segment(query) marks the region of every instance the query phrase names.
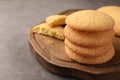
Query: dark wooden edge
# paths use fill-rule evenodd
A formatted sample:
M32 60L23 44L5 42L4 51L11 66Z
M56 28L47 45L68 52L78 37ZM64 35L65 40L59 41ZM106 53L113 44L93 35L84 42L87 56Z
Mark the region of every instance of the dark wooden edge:
M45 59L43 59L43 57L41 57L40 55L38 55L38 53L35 52L32 46L31 46L31 44L29 43L30 46L30 49L40 64L42 64L43 67L45 67L49 71L55 74L59 75L64 77L69 77L69 78L78 78L78 79L84 79L85 75L89 75L88 73L85 72L79 71L75 69L67 68L66 67L58 66L58 65L55 65L48 62ZM89 80L94 80L91 77L88 76L87 78L89 78ZM77 73L79 73L79 75ZM76 72L78 72L76 73ZM76 74L75 73L76 73ZM82 74L82 75L81 75Z

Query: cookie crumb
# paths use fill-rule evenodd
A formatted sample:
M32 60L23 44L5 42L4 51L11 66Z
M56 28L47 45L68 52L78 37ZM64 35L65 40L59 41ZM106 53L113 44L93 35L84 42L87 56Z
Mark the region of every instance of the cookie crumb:
M54 42L51 40L47 39L47 40L49 44L53 44Z

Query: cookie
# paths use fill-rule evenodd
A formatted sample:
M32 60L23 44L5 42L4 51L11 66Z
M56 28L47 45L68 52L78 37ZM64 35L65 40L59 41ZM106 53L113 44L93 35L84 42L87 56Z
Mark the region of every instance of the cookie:
M108 15L104 13L94 10L81 10L83 11L78 11L71 14L67 17L65 23L66 21L66 24L76 29L76 30L89 31L102 31L107 30L113 28L114 24L114 20Z
M35 32L37 28L38 29L40 30L37 30L37 33L50 36L51 37L58 38L56 39L64 40L63 27L62 26L58 26L53 28L49 27L49 25L45 23L44 23L37 25L34 29L33 27L33 31L35 28Z
M52 16L48 16L45 21L46 21L47 24L51 27L60 26L61 25L65 25L65 20L67 16L65 15L50 15Z
M40 26L38 25L32 28L32 32L36 33L37 32L38 32Z
M109 13L120 10L120 7L118 6L104 6L97 9L97 11L99 11L103 12L107 14L111 14Z
M114 54L114 49L113 47L110 51L103 55L98 57L91 57L93 58L89 57L85 57L78 54L74 52L66 46L65 47L65 51L69 58L71 58L73 60L77 61L78 63L87 64L100 64L108 62L110 60L111 60L115 53Z
M114 31L117 36L120 36L120 17L119 19L120 15L120 7L116 6L108 6L100 8L97 10L105 13L112 17L115 22Z
M76 53L77 54L79 54L83 56L93 57L97 57L105 54L110 50L114 47L113 46L112 43L107 44L107 45L96 47L88 48L79 46L74 44L69 41L70 40L65 39L65 41L64 41L66 46Z
M70 41L75 44L85 47L94 47L109 44L107 43L111 43L112 40L114 35L113 29L108 30L104 31L94 32L80 31L74 29L69 26L66 26L64 29L64 36Z

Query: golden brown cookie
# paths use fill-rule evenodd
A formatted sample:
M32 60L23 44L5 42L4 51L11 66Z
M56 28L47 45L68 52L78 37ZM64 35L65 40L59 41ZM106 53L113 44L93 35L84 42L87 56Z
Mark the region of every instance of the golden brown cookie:
M66 46L76 53L77 54L79 54L83 56L93 57L97 57L105 54L110 50L114 47L113 46L112 43L107 44L107 45L95 47L89 48L79 46L74 44L69 41L70 40L65 39L65 41L64 41Z
M32 32L36 33L37 32L38 32L40 26L38 25L32 28Z
M112 17L115 22L114 31L117 36L120 36L120 7L116 6L107 6L100 8L97 10L105 13Z
M104 6L97 9L97 11L99 11L103 12L107 14L111 14L109 13L120 10L120 7L118 6Z
M51 27L60 26L61 25L65 25L65 20L67 16L65 15L50 15L52 16L48 16L45 21L46 21L47 24Z
M52 27L54 28L49 27L49 25L45 23L41 23L43 24L40 24L33 28L33 32L35 32L45 35L49 35L47 36L53 37L59 39L64 40L63 27L62 26Z
M102 31L107 30L113 28L114 24L114 22L112 18L108 15L104 13L94 10L81 10L83 11L78 11L71 14L66 18L66 24L76 29L76 30L89 31Z
M66 26L64 29L64 34L67 39L73 43L78 45L88 47L92 47L104 45L110 43L111 43L112 40L114 35L113 29L107 30L105 31L93 32L79 31L74 29L69 26Z
M111 60L115 53L114 54L114 49L113 47L110 51L103 55L98 57L85 57L78 54L74 52L66 46L65 47L65 51L69 58L71 58L71 59L83 64L100 64L105 63L110 60Z

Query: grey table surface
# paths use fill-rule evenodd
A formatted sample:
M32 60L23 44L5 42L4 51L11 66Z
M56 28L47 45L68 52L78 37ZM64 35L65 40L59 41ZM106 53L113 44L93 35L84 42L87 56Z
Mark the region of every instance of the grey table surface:
M28 42L27 35L28 30L37 24L48 16L62 11L68 9L95 9L102 6L107 5L120 5L120 0L0 0L0 80L76 80L59 76L53 74L49 72L41 65L37 62L35 58L30 51L29 48Z

